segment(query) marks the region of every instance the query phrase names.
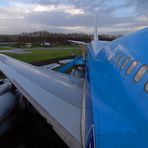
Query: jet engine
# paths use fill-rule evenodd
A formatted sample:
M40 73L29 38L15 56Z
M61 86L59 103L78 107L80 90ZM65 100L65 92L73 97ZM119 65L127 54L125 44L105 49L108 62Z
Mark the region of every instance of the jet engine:
M10 81L8 80L2 80L4 81L0 81L0 135L7 131L11 126L13 121L14 121L14 111L17 105L18 99L18 94L15 93L15 91L12 91L12 85Z

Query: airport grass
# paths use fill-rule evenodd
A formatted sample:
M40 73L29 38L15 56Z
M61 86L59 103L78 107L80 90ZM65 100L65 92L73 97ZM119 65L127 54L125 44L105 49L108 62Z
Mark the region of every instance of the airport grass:
M48 50L30 50L28 49L27 51L32 53L19 54L13 53L4 53L7 55L16 59L26 62L30 63L38 61L42 61L51 59L55 59L67 57L81 55L82 51L83 50L78 49L73 47L73 48L68 49L64 49Z
M14 47L4 46L0 46L0 50L10 50L14 49Z
M58 50L69 49L74 49L78 48L76 49L80 48L72 45L55 45L57 46L45 47L34 47L28 48L24 48L22 49L32 50L36 49L34 50L53 50L56 49L54 50L60 49Z
M65 48L76 48L76 46L74 45L57 45L54 47Z

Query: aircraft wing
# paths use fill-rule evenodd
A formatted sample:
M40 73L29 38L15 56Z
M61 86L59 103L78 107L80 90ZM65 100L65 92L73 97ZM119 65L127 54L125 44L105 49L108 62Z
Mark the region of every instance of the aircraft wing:
M81 41L68 40L69 42L80 45L87 45L89 44Z
M81 115L82 107L81 109L82 104L83 86L83 80L79 78L75 78L71 76L53 71L48 70L47 72L39 67L34 66L14 59L9 57L5 55L0 54L0 69L28 100L38 111L47 121L49 123L53 126L53 128L65 142L70 147L80 148L82 146L81 137Z
M78 45L82 45L86 46L90 43L87 43L80 41L68 40L70 42ZM111 42L109 41L101 41L99 40L100 45L102 46L106 46Z

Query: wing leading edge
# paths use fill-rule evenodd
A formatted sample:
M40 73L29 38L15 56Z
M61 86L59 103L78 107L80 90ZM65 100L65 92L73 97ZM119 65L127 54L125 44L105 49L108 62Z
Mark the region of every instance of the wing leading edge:
M0 54L0 69L9 79L20 91L28 100L39 112L47 121L49 123L52 125L54 129L59 135L67 144L70 147L78 147L76 148L82 147L81 136L81 115L82 107L81 109L82 104L83 80L81 79L70 76L53 71L48 71L48 73L40 68L34 66L14 59L4 55Z

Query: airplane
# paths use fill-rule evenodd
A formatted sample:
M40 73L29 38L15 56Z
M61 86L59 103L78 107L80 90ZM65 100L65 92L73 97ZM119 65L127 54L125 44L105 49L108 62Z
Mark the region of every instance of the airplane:
M143 29L119 38L111 42L107 42L105 43L98 40L97 25L95 23L94 36L92 42L85 44L79 41L74 41L74 43L83 44L85 47L85 52L81 62L84 63L85 69L85 75L83 78L65 74L61 72L57 72L50 69L46 70L12 58L2 54L0 54L0 69L6 76L10 87L6 87L10 92L8 99L15 103L18 97L14 97L17 92L24 96L47 121L70 148L140 148L148 148L148 82L148 28ZM7 115L11 113L10 109L11 105L7 102L3 106L0 102L0 110L8 108ZM4 116L3 112L0 116ZM78 62L72 62L75 64Z

